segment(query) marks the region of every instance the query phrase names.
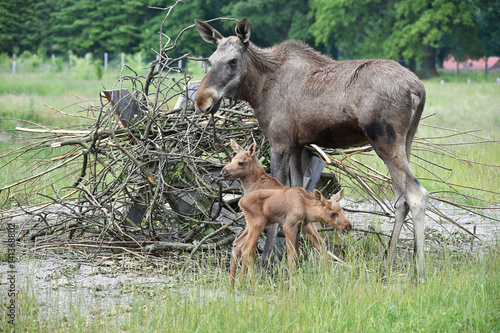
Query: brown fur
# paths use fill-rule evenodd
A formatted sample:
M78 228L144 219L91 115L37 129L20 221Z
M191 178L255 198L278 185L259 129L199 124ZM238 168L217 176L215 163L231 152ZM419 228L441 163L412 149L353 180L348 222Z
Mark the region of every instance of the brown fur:
M240 179L243 189L244 194L246 195L256 190L269 189L286 189L287 187L271 176L267 174L257 158L257 152L255 143L250 145L247 152L233 140L231 140L231 147L236 154L233 158L231 162L222 169L222 175L227 179ZM305 237L320 254L324 245L324 240L320 235L314 223L308 223L301 230ZM343 217L343 211L340 209ZM236 241L233 244L235 247Z
M248 268L253 281L254 276L253 271L255 252L258 239L265 228L272 224L278 223L282 224L286 239L288 259L290 267L294 265L298 256L298 243L300 230L315 221L324 222L341 232L352 229L351 223L346 219L338 202L342 196L341 190L332 200L326 200L319 191L315 190L314 194L300 187L285 187L278 189L256 190L244 195L240 200L239 205L245 215L247 226L244 232L234 241L230 269L230 284L234 284L238 258L243 255L243 261L240 275L242 278ZM324 256L325 254L324 246L320 248Z

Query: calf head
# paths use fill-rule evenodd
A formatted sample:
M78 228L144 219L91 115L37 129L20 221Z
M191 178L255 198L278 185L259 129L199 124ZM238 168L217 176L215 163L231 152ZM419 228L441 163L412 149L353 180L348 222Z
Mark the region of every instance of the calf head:
M203 21L195 20L195 25L202 39L209 43L217 44L217 50L210 56L209 61L211 68L202 80L199 87L195 103L195 109L212 113L216 112L224 98L237 98L239 90L245 79L247 71L247 67L245 63L245 52L249 44L250 34L250 28L248 20L245 18L238 22L235 29L237 35L226 38L211 26Z
M314 195L317 200L321 202L321 218L329 225L334 228L338 231L342 232L346 232L352 229L352 225L348 219L345 216L339 202L343 197L343 189L333 196L332 199L328 200L325 199L321 192L315 189L314 191Z
M245 150L240 146L233 140L231 140L231 146L233 150L236 154L233 158L231 162L223 168L221 172L222 176L226 179L234 179L243 178L247 176L258 172L262 168L256 156L257 150L256 145L257 144L253 143L249 146L248 151Z

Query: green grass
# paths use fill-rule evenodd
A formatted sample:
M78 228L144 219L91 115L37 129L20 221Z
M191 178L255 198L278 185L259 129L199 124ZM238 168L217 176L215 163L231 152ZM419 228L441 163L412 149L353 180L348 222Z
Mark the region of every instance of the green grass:
M45 316L38 298L40 291L29 285L20 289L17 295L17 314L16 331L43 332L65 331L74 332L111 331L222 332L229 331L310 332L341 331L384 332L500 332L500 255L494 251L483 256L459 255L449 250L438 253L430 253L427 258L427 281L418 285L410 278L411 264L410 254L403 253L390 281L381 281L375 273L382 260L383 249L377 239L371 238L361 242L350 239L346 256L347 266L325 271L313 260L303 261L297 275L290 279L285 268L276 277L259 279L255 287L244 285L231 292L227 282L227 268L224 264L208 265L202 256L196 266L199 270L177 280L170 285L137 288L126 305L89 314L81 308L76 298L68 316L55 315ZM63 74L54 73L39 77L35 74L25 73L23 77L0 73L0 117L13 117L58 127L74 125L83 120L77 118L70 121L42 105L45 103L60 109L79 101L71 93L98 101L98 94L104 84L109 89L116 78L116 72L99 80L73 77L65 81ZM475 80L468 86L465 76L454 77L446 73L444 85L438 80L425 81L428 96L425 115L436 114L422 122L462 130L482 129L480 135L500 140L500 85L496 84L494 77ZM497 191L499 187L499 168L473 167L447 158L415 151L437 164L451 168L452 172L428 165L430 171L449 181L468 186L480 187ZM468 159L498 165L500 160L500 150L497 143L462 147ZM11 164L8 168L0 169L0 185L17 175L35 171L28 161L19 160L19 164ZM15 126L34 126L21 122L0 119L0 130L11 133ZM11 138L1 132L0 152L4 152L18 145L22 138L5 142L4 138ZM424 137L444 135L443 130L421 126L418 134ZM380 170L385 168L379 158L364 157L366 163ZM6 323L5 312L0 311L0 331L9 331L12 327ZM431 192L441 189L434 183L422 181ZM415 166L414 170L419 178L425 178L427 171ZM80 111L77 106L65 110L71 114ZM53 292L52 304L58 304L57 292ZM1 298L2 309L8 300Z
M429 255L427 262L428 278L423 284L408 278L410 266L400 266L388 281L380 280L376 271L378 260L367 260L358 252L352 254L345 267L329 268L326 272L313 256L303 263L292 279L284 269L274 277L259 278L255 287L244 283L233 290L227 285L227 267L221 265L209 266L201 256L197 265L200 270L169 284L151 287L139 286L128 288L134 291L130 299L111 308L93 310L82 308L76 297L71 304L69 314L47 316L43 314L47 305L58 305L57 291L52 291L52 298L38 309L37 296L41 291L28 287L21 290L17 297L18 304L16 331L53 332L57 331L112 332L160 331L165 332L409 332L496 332L500 330L500 269L500 256L496 251L484 256L460 256L450 251L445 251L439 254ZM4 330L10 327L0 318Z
M15 131L15 127L35 127L34 122L43 126L66 127L93 122L85 119L65 116L52 110L48 105L67 113L85 115L82 111L87 107L88 103L99 105L99 90L112 88L120 73L115 70L107 73L99 80L92 76L90 80L77 71L67 76L62 72L31 73L27 72L22 75L13 75L9 73L0 73L0 155L25 143L22 134ZM420 137L437 137L451 134L451 132L425 125L445 127L462 131L482 130L474 134L500 141L500 86L493 75L487 77L480 73L458 75L448 72L442 74L441 78L425 81L427 100L424 115L419 131ZM432 193L445 193L449 188L445 185L426 180L436 176L450 183L496 191L500 188L500 167L473 166L446 156L419 151L418 145L414 145L414 154L432 162L435 166L412 157L414 172L428 190ZM452 147L461 158L490 165L499 165L500 157L500 145L496 143ZM11 174L19 174L19 170L27 171L30 167L21 160L2 169L0 173L0 185L12 179ZM381 160L373 156L362 156L359 160L386 174L387 169ZM457 137L438 140L433 142L461 142L466 139L472 142L472 138ZM195 62L188 69L198 77L202 75L201 70ZM496 195L485 193L470 193L483 196L487 199L493 199ZM473 78L471 85L466 83L468 76ZM0 159L0 164L6 163L6 159ZM16 135L12 136L2 134L2 132ZM52 157L59 152L54 150ZM441 79L446 82L441 85Z

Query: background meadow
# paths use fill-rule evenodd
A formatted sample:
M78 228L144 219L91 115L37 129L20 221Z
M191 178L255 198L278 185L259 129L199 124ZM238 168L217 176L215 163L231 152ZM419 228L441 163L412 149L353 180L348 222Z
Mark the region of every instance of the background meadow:
M375 234L330 238L330 242L342 243L346 265L332 266L326 270L319 265L315 254L305 255L297 274L291 277L281 264L274 275L261 277L255 286L246 283L231 291L227 282L228 252L200 253L191 268L182 276L176 268L166 268L155 274L165 274L172 277L171 283L144 287L132 286L125 291L126 300L112 308L86 308L82 299L74 298L68 311L56 311L48 315L41 310L45 304L40 303L40 294L47 291L36 289L32 276L18 289L16 331L52 332L57 331L164 331L168 332L273 331L300 332L347 331L379 332L395 331L492 332L500 330L500 257L498 250L470 253L466 250L457 252L444 241L438 251L430 251L427 258L427 279L425 283L416 283L410 278L412 266L411 250L400 253L394 274L388 280L380 279L378 273L384 250ZM441 78L425 81L427 97L424 119L419 129L419 137L457 144L452 148L463 158L462 162L414 148L414 153L433 163L413 158L415 172L430 192L446 191L446 187L426 180L427 176L435 175L452 183L497 192L500 186L500 148L497 142L463 145L464 136L448 136L454 132L442 128L465 132L480 129L474 135L500 141L500 88L495 75L441 73ZM48 105L69 114L92 117L84 111L89 103L99 104L99 90L112 88L121 73L115 68L99 76L93 68L89 79L87 70L30 72L14 75L4 70L0 75L0 186L21 174L36 172L37 162L52 155L21 159L11 162L3 154L27 143L26 135L15 130L16 126L34 128L72 127L83 122L92 123L92 119L69 117L53 110ZM385 166L375 156L359 156L363 162L386 174ZM59 289L50 287L52 304L59 304ZM0 330L9 331L4 312L0 311ZM187 70L197 78L202 77L202 69L192 65ZM493 193L480 192L481 199L493 200L498 197ZM145 269L150 263L147 257L137 263ZM71 285L74 274L60 276ZM60 179L60 185L69 184L74 180ZM61 265L73 266L68 252L68 260ZM466 159L490 166L467 163ZM474 138L467 137L467 142L474 142ZM30 259L20 255L19 260ZM75 284L72 290L80 288Z

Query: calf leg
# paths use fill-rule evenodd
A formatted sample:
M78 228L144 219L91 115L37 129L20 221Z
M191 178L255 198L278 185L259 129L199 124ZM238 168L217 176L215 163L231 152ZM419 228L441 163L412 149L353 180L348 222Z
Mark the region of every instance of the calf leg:
M283 184L286 184L289 177L289 169L290 153L284 150L271 148L271 174ZM278 224L274 224L267 227L267 233L262 258L261 267L267 268L269 264L269 260L273 250L276 239Z
M298 258L299 248L299 231L298 226L290 223L285 222L283 228L285 235L287 248L288 262L289 267L290 271L295 267Z
M319 253L321 253L324 242L323 238L320 236L318 231L314 223L309 223L302 228L302 232L305 237Z
M246 239L248 232L248 226L239 237L233 242L233 246L231 259L230 270L230 285L232 286L234 285L236 269L239 257L240 257L242 252L242 248L246 240Z
M324 239L320 236L315 224L311 222L306 225L302 228L302 232L308 241L312 244L315 249L321 256L326 269L328 266L328 259L326 255L326 249Z
M254 261L256 248L258 240L264 229L266 225L264 219L266 218L261 218L261 223L253 223L254 221L249 222L247 218L247 227L248 231L247 236L242 247L241 252L243 259L242 266L240 274L240 279L242 279L246 273L247 269L248 269L251 280L253 283L255 281L254 266Z

